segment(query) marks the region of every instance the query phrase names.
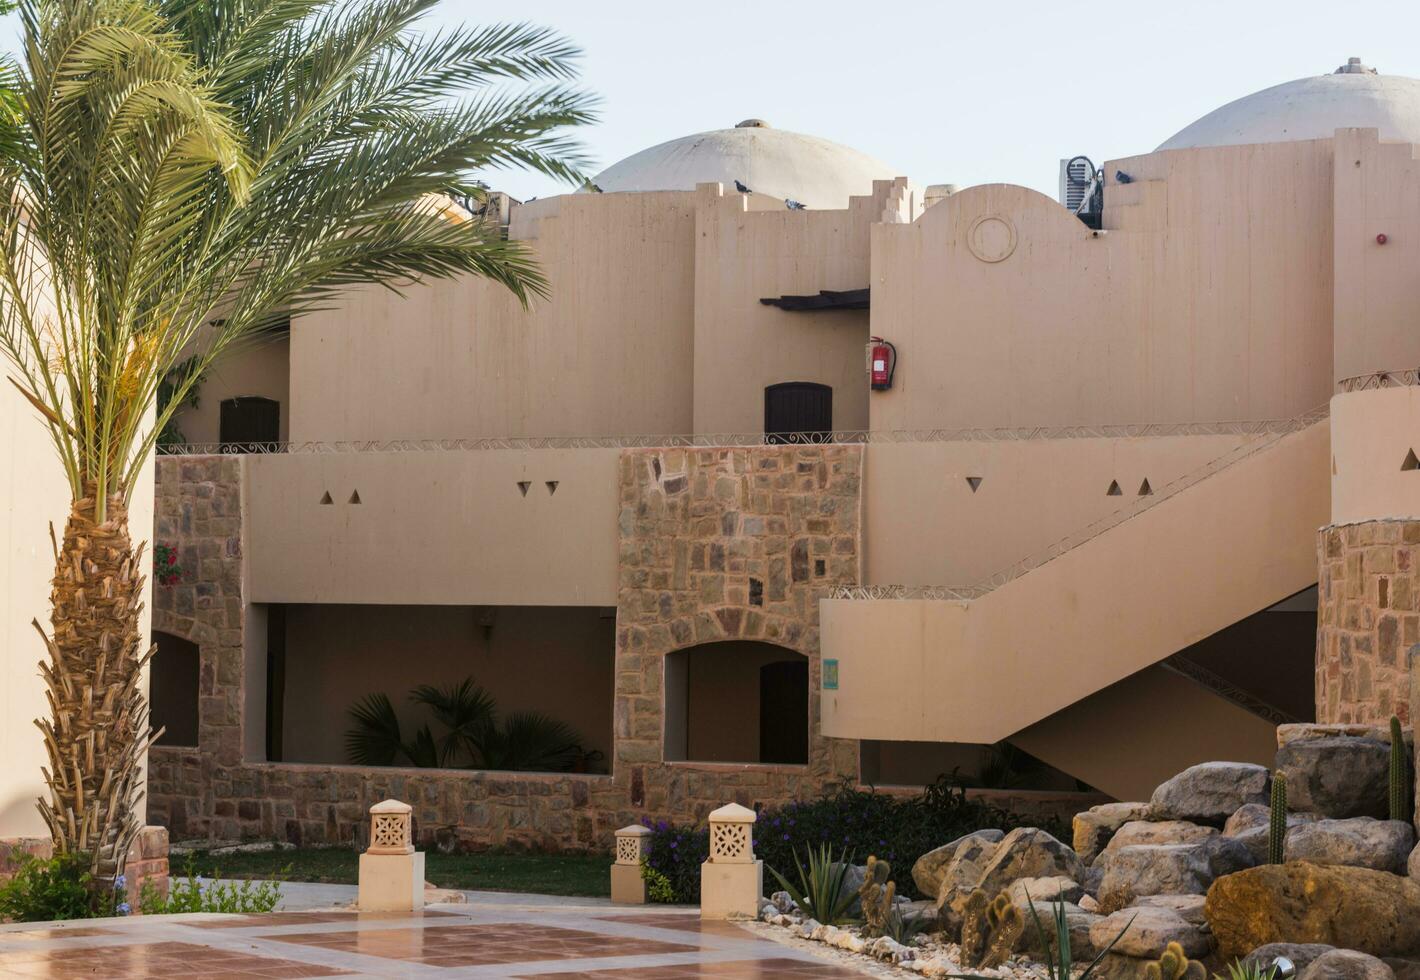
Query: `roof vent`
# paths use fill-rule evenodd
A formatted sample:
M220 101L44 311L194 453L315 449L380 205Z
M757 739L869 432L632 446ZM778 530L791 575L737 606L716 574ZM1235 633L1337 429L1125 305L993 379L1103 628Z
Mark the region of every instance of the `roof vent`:
M762 119L754 118L748 118L736 124L735 128L772 128L768 122Z
M1345 65L1339 66L1333 74L1378 74L1377 70L1371 67L1364 65L1359 57L1350 57Z

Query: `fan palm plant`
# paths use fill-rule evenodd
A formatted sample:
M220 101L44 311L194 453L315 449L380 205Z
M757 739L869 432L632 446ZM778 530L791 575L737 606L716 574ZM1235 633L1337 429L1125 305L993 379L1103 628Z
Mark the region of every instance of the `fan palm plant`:
M307 312L350 283L399 284L466 273L496 280L526 302L548 289L527 249L448 203L450 194L481 195L474 173L495 166L524 166L576 183L583 160L565 128L590 120L590 99L570 87L575 49L554 34L524 25L420 33L417 22L438 0L22 0L23 51L14 73L14 112L0 112L0 345L11 364L11 380L41 417L65 473L71 498L67 525L56 543L47 662L42 665L51 716L39 722L46 742L48 798L39 802L58 851L90 853L98 882L118 875L137 828L138 767L150 740L139 672L149 656L138 629L145 564L127 525L135 482L167 421L212 359L267 336L276 319ZM153 409L156 388L190 357L162 409Z

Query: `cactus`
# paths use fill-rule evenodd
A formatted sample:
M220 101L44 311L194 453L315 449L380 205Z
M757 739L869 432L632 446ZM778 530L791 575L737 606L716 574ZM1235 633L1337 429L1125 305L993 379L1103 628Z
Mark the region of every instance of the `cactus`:
M1390 722L1389 816L1393 820L1406 821L1410 820L1411 798L1408 758L1401 723L1398 717L1393 715Z
M1268 837L1268 864L1284 864L1285 843L1287 831L1287 794L1285 773L1276 771L1273 778L1270 803L1270 815Z
M888 862L880 861L871 855L867 859L865 878L858 891L864 920L867 930L872 936L884 935L894 908L895 892L895 883L888 881L892 869Z
M969 896L965 908L961 947L961 963L973 969L993 968L1004 963L1011 954L1025 930L1025 919L1019 908L1014 905L1008 893L1003 891L993 900L988 901L986 893L979 888Z
M1149 963L1145 966L1145 980L1205 980L1207 974L1202 964L1188 959L1181 945L1177 942L1170 942L1158 961Z

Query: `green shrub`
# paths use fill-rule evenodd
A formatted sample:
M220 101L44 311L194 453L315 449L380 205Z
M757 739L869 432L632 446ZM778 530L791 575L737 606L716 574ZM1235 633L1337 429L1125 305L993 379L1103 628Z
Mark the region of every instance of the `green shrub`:
M263 913L272 911L280 900L281 887L279 882L243 880L239 882L210 880L197 873L193 864L189 862L184 878L172 878L166 898L151 882L145 882L140 894L140 908L144 914L170 914L200 912L221 913Z
M854 891L846 886L847 874L853 859L851 854L843 851L835 861L829 845L825 844L808 850L808 868L800 862L796 852L793 857L799 878L797 886L771 865L770 872L803 913L826 925L839 925L851 921L847 913L856 897Z
M676 895L670 879L665 875L655 870L643 861L641 868L641 876L647 887L647 898L654 903L670 904L676 902Z
M88 854L64 853L47 859L24 855L12 879L0 885L0 919L24 922L80 919L128 914L129 910L124 891L125 879L120 875L111 891L94 889Z
M1036 826L1063 840L1069 840L1069 829L1059 821L1025 818L967 798L965 790L946 774L917 797L902 798L859 789L847 783L819 799L763 808L753 829L755 854L769 867L790 868L796 863L795 851L825 845L862 854L871 853L903 870L896 872L897 893L912 898L936 898L918 893L909 871L920 855L958 837L986 828L1009 830L1023 826ZM694 903L699 901L700 866L708 856L708 827L693 828L646 820L645 825L653 831L646 865L668 878L676 902ZM768 879L765 888L776 890Z

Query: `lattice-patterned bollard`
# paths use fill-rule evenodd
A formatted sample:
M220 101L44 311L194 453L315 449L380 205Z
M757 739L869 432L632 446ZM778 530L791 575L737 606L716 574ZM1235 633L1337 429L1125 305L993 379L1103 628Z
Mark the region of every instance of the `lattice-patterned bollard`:
M396 800L387 800L370 807L371 825L370 847L360 856L358 906L363 911L406 911L422 909L424 902L424 854L415 850L412 838L412 806Z
M649 852L651 831L642 825L631 825L615 832L615 861L611 867L611 901L616 904L645 904L647 900L646 885L641 873L643 859Z
M710 852L708 860L702 865L701 894L701 917L707 919L756 918L763 889L763 862L754 857L752 832L757 816L754 810L732 803L713 811L709 816L710 836Z

